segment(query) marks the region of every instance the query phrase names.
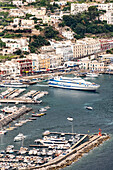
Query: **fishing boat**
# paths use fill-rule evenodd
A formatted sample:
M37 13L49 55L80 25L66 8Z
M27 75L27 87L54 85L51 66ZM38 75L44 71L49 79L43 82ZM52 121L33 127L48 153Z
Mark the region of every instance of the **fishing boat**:
M26 137L27 136L25 136L21 133L20 133L14 138L14 142L16 142L24 140Z
M67 89L80 90L93 91L97 90L100 86L100 85L94 83L88 82L90 81L85 81L85 80L79 77L68 77L58 76L56 77L55 77L49 80L49 86L51 87L55 87Z

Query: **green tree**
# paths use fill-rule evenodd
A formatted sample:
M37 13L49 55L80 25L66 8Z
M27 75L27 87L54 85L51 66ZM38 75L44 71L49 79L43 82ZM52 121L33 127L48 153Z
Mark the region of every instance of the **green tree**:
M48 38L55 38L59 32L54 30L52 26L48 26L50 27L46 27L44 31L45 37Z
M0 48L2 48L6 46L6 45L0 38Z

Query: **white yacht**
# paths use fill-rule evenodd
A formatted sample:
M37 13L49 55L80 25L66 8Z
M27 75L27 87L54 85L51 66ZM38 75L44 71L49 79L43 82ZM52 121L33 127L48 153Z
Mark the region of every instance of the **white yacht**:
M14 138L14 142L21 141L25 139L27 137L25 136L21 133L20 133Z
M0 83L0 87L15 87L19 88L24 87L25 88L29 86L29 85L21 83L20 81L12 80L4 80Z
M66 89L81 90L93 91L97 90L100 86L100 85L94 83L88 82L90 81L85 81L85 80L79 77L66 77L58 76L56 77L55 77L49 80L49 86L54 87L64 88Z
M86 77L97 78L98 76L98 74L94 73L88 73L87 72Z

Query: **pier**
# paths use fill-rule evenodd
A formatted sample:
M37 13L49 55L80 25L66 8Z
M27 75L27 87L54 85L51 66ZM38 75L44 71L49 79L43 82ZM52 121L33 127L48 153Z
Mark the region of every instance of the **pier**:
M0 99L0 102L3 103L15 103L20 104L18 103L23 104L39 104L43 101L35 101L31 99L32 100L28 99L16 98L12 99Z
M49 133L53 135L45 138L44 136L44 141L51 139L53 141L54 138L54 142L57 141L57 143L50 148L50 145L31 145L28 147L34 147L29 150L25 147L20 147L20 149L19 150L11 149L13 150L10 149L10 145L7 147L5 153L0 155L0 163L1 167L3 165L4 167L4 162L12 169L17 167L17 164L20 169L25 169L29 170L33 169L46 170L52 170L61 169L72 164L72 163L77 161L86 153L87 153L94 148L99 146L102 143L110 138L111 137L107 134L102 133L104 134L98 133L100 134L94 134L90 136L87 134L81 135L83 134L67 133L63 133L57 132L57 136L58 134L57 138L56 135L53 137L54 132L51 132ZM71 135L70 139L72 139L71 137L81 136L76 142L72 143L70 148L69 146L66 148L58 148L58 146L62 146L60 142L58 142L59 140L63 140L65 144L65 140L68 141L68 142L70 141L61 136L60 138L59 135L59 134L66 134ZM11 150L14 154L12 155L10 152Z
M87 153L94 148L99 146L102 143L110 138L109 135L105 134L102 134L102 136L100 136L97 134L90 136L89 135L85 135L85 138L81 139L81 141L79 141L79 145L73 149L71 149L71 151L65 155L63 155L59 156L47 163L43 165L35 167L32 167L28 168L29 170L32 169L49 170L54 170L63 168L70 165L74 162L78 161L78 159L79 159L86 153ZM89 141L83 142L83 140L87 137L89 137Z
M13 114L9 114L0 120L0 126L2 129L2 127L7 125L13 121L14 120L18 118L22 115L32 110L32 108L28 108L25 106L21 106L23 107L19 108L19 110L16 110L18 111L11 113Z

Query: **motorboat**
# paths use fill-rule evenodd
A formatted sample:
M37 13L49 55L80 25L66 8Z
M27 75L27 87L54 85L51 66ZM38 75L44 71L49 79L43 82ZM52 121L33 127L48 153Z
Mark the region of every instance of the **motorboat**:
M86 109L91 110L93 110L93 107L89 106L86 106Z
M29 86L29 85L21 83L20 81L14 80L4 80L0 83L0 87L18 87L19 88L24 87L25 88Z
M24 140L26 137L27 136L25 136L21 133L20 133L14 138L14 142L16 142Z
M87 77L97 78L98 76L98 74L94 73L87 73L86 76Z
M5 130L0 130L0 135L6 134L8 132Z
M42 108L38 111L43 112L47 111L47 109L43 108Z
M100 85L87 81L79 77L68 77L58 76L56 77L55 77L49 80L49 86L51 87L55 87L68 89L79 90L94 91L98 89L100 86Z
M40 117L45 115L47 113L35 113L37 114L32 114L32 117Z

